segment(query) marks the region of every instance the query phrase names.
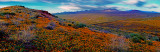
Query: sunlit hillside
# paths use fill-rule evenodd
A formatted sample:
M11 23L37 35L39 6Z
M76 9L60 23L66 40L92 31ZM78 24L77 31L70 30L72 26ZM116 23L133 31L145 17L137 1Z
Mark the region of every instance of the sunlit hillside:
M159 34L160 30L160 25L159 24L160 20L159 19L160 17L155 17L151 18L147 18L139 19L135 19L121 20L112 22L108 22L104 23L94 24L102 27L107 27L120 29L127 32L138 33L142 34L146 33L147 36L152 37L156 36L158 39L156 40L159 40L160 38L160 32ZM147 35L148 34L150 35Z
M141 11L137 10L125 11L121 11L114 9L108 9L104 10L90 10L84 11L70 12L58 13L54 14L60 17L59 18L65 19L68 20L82 23L87 24L94 24L106 22L111 22L119 20L134 19L140 18L144 18L159 17L160 15L160 13L148 12Z
M85 24L71 23L66 22L56 16L52 15L46 11L31 9L27 8L23 6L11 6L9 7L1 8L0 11L0 51L12 52L16 51L21 52L26 52L33 51L42 52L40 51L49 52L92 52L97 52L101 51L104 52L109 51L117 52L122 51L120 52L133 51L140 51L144 52L149 51L153 52L160 51L160 42L156 41L152 41L143 39L142 37L136 34L132 34L130 35L134 38L126 38L123 36L119 36L112 34L109 33L95 32L88 29Z
M69 14L67 15L56 15L63 19L66 19L70 21L73 21L81 23L89 24L93 24L106 22L113 21L113 19L108 17L108 18L104 16L106 15L100 14Z

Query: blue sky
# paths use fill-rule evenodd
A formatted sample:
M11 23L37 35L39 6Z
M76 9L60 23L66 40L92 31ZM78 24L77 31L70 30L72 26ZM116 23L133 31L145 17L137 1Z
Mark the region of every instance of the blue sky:
M160 12L160 0L0 0L0 8L8 6L21 5L25 6L29 8L43 10L49 11L51 13L68 12L66 11L77 11L84 10L95 9L99 10L103 9L112 8L120 10L136 10L151 11Z

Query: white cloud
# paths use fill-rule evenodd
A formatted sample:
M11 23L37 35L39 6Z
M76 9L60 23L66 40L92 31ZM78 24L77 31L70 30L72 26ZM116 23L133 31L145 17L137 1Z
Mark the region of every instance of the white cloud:
M0 8L3 8L9 6L7 5L0 5Z
M66 10L77 10L81 9L81 8L74 6L68 5L64 5L59 7L58 8Z
M147 8L145 9L142 10L142 9L139 10L145 11L149 11L160 12L160 9L159 11L160 8L152 8L152 9Z
M34 0L0 0L0 2L4 2L15 1L21 2L32 1L36 1Z
M144 2L146 1L144 0L126 0L128 1L124 1L121 3L128 4L135 4L139 2L139 1Z
M43 2L52 4L52 2L44 0L40 0Z
M69 4L62 3L62 6L57 7L64 10L69 10L67 11L72 10L77 10L82 9L75 4L73 3L67 3Z
M60 3L63 5L58 8L65 9L69 10L67 9L78 10L82 10L95 9L99 9L97 8L102 7L100 6L88 5L81 5L73 3Z
M157 4L147 4L149 5L144 5L144 7L151 8L156 8L160 6Z

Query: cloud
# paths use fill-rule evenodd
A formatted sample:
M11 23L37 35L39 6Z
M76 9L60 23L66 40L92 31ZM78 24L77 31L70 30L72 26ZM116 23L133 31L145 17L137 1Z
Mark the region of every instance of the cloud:
M135 6L141 7L145 5L147 3L145 2L140 1L134 5L137 5Z
M64 5L57 7L61 9L70 11L75 10L86 10L95 9L93 10L97 9L96 10L109 9L107 8L113 9L126 10L130 9L129 8L124 6L114 5L106 5L102 6L90 5L81 5L73 3L67 3L69 4L64 3L62 4Z
M68 5L64 6L66 5L62 6L58 7L58 8L66 10L77 10L82 9L80 7L72 6L68 6L70 5L66 6Z
M87 10L93 9L98 10L105 9L109 8L105 6L108 5L121 2L124 0L40 0L43 2L55 4L60 4L62 5L57 8L65 10L69 11L78 10ZM123 6L117 7L119 6L115 6L111 8L123 9L128 7L121 7Z
M104 7L114 9L123 10L130 9L127 7L123 6L111 5L107 5Z
M62 3L62 5L57 8L59 8L65 10L80 10L81 8L76 5L77 4L71 3L69 3L65 4L67 3Z
M123 1L123 3L128 4L135 4L139 2L145 2L145 0L125 0L127 1Z
M149 5L145 5L142 7L151 8L158 8L160 6L157 4L147 4Z
M145 11L149 11L160 12L160 9L159 11L160 7L157 8L151 8L139 9L140 10Z
M44 0L40 0L43 2L48 3L52 3L52 2Z
M63 3L61 7L60 5L58 8L66 10L84 10L97 9L105 9L107 8L103 6L91 5L83 5L72 3Z
M36 1L34 0L0 0L0 2L8 2L12 1L21 2L32 1Z
M3 8L9 6L7 5L0 5L0 8Z
M126 1L121 2L124 4L134 5L140 7L146 4L146 0L128 0Z
M43 2L49 3L47 2L52 3L73 3L83 5L103 5L115 3L121 2L123 0L40 0Z

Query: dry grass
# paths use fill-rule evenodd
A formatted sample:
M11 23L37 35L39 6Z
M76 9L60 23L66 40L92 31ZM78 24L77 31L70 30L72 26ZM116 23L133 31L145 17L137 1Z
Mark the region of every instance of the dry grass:
M20 31L16 34L12 35L10 35L9 39L14 40L20 40L24 42L28 42L34 39L35 35L33 30L32 32L29 27L28 29L23 29L25 30Z
M129 41L126 41L126 38L125 40L123 36L119 37L116 37L111 39L111 42L113 43L109 44L109 45L112 51L113 50L116 51L114 50L119 51L124 51L122 52L130 50L129 49Z

